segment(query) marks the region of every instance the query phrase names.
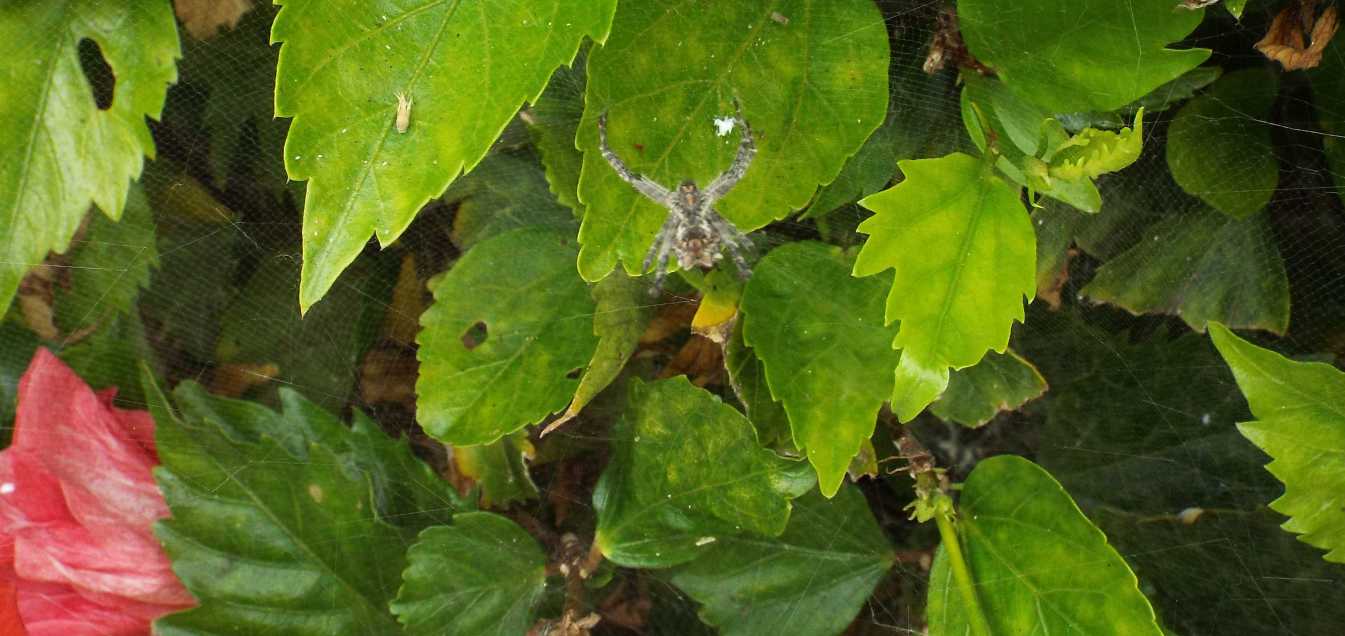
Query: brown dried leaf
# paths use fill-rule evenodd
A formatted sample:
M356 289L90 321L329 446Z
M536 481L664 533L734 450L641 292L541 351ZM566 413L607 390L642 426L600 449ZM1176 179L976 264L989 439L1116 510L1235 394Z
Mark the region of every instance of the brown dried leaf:
M216 367L208 390L213 394L224 397L236 398L241 396L253 387L269 382L279 374L280 368L275 363L226 363Z
M1329 6L1314 22L1311 16L1316 0L1307 0L1288 5L1275 17L1265 36L1254 47L1268 58L1278 62L1288 71L1312 68L1319 64L1324 50L1338 29L1338 18L1336 5Z
M174 0L175 12L185 28L193 37L203 40L213 37L222 29L231 29L236 26L242 15L253 8L252 0Z
M56 269L47 263L34 268L21 280L17 294L18 305L25 324L34 334L44 340L53 341L59 338L60 332L54 323L53 290Z

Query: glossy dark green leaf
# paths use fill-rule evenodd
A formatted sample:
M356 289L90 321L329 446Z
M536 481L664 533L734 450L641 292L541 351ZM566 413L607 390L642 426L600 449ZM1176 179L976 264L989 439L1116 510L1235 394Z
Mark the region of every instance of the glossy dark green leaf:
M154 219L142 188L134 184L129 191L121 221L114 222L101 215L90 214L83 240L72 247L69 289L58 289L55 304L55 321L64 332L69 333L93 326L129 309L142 289L149 285L151 269L159 264Z
M768 537L784 532L792 506L789 501L811 487L811 481L799 478L795 464L759 446L753 426L741 414L711 394L690 384L684 375L648 384L633 379L627 408L612 433L614 452L593 493L598 519L595 541L607 558L622 566L648 568L668 567L690 561L708 550L719 537L747 533Z
M1170 216L1145 230L1143 239L1102 266L1082 292L1093 299L1115 304L1135 313L1174 313L1195 330L1203 330L1209 321L1219 321L1240 327L1259 328L1282 334L1288 327L1290 314L1289 280L1266 213L1243 219L1232 218L1196 203L1185 213Z
M417 417L424 429L438 440L459 445L485 444L534 423L565 407L578 387L579 373L592 358L598 341L591 328L595 305L588 288L574 270L575 244L570 236L543 228L525 228L505 233L483 242L464 255L432 289L436 302L422 315L418 354L421 363L417 385Z
M840 249L815 242L794 242L775 249L759 262L746 287L742 301L743 337L763 362L772 397L781 402L788 413L793 442L806 453L818 476L821 491L828 496L835 494L862 442L872 435L880 407L892 395L893 373L899 354L890 346L897 333L896 326L885 326L883 316L883 292L889 285L886 276L860 279L849 275L851 261Z
M1007 3L1000 0L965 0L956 6L961 30L970 51L980 61L991 66L1005 83L1029 100L1053 112L1117 109L1201 64L1211 51L1197 48L1178 50L1165 47L1187 36L1200 22L1204 12L1175 10L1172 0L1137 0L1122 3L1111 0L1028 0Z
M1300 540L1326 551L1325 560L1345 564L1345 512L1339 504L1340 494L1345 488L1345 374L1330 365L1316 362L1294 362L1276 353L1251 344L1238 337L1221 324L1211 323L1211 337L1231 369L1256 419L1238 424L1240 432L1274 459L1266 468L1285 485L1285 494L1270 504L1271 508L1289 517L1282 527L1287 531L1300 535Z
M461 172L473 169L523 102L536 100L557 66L572 61L584 38L605 39L616 7L616 0L594 0L589 2L512 0L471 3L452 2L410 6L387 0L368 1L284 0L272 30L272 41L283 42L276 80L276 115L294 118L285 147L285 164L290 178L308 181L303 228L304 245L300 306L305 310L319 300L375 234L384 246L398 238L424 204L441 193ZM411 102L406 132L397 131L398 93ZM501 54L501 43L508 43L508 54Z
M1020 456L1002 455L981 461L964 483L958 505L957 524L968 568L981 606L994 634L1065 633L1134 635L1162 634L1150 605L1138 588L1136 577L1100 531L1080 511L1068 494L1045 470ZM931 635L970 634L965 603L954 581L947 550L939 549L930 576L927 616Z
M598 394L615 380L636 348L654 313L655 306L649 297L647 283L640 279L627 276L622 272L614 272L594 285L592 292L594 303L593 332L598 338L598 343L577 387L564 417L573 417Z
M988 353L977 365L951 372L947 391L929 407L931 412L942 419L971 427L978 427L988 422L1000 412L1015 410L1027 402L1041 396L1047 389L1046 381L1034 366L1015 352L1010 350L1005 353Z
M909 421L942 393L948 382L949 368L963 368L977 363L987 350L1004 351L1012 323L1023 318L1023 302L1035 294L1035 236L1017 189L993 174L984 162L959 152L942 158L900 162L905 179L901 184L862 200L861 204L877 213L858 227L869 236L854 266L854 276L869 276L893 267L897 272L886 304L885 321L902 323L892 346L902 350L890 404L902 421Z
M459 202L454 218L453 240L460 250L466 251L479 242L510 230L529 227L544 227L573 235L577 228L570 210L560 205L549 190L544 172L533 157L497 153L488 156L470 173L455 182L444 196L445 200Z
M1223 76L1209 92L1190 101L1178 111L1168 130L1167 159L1173 177L1185 191L1200 198L1217 210L1238 219L1251 216L1266 206L1278 185L1279 169L1272 143L1272 125L1267 120L1277 95L1277 77L1267 69L1256 68L1232 72Z
M689 11L654 0L623 0L608 42L589 54L584 120L580 122L578 144L585 154L578 197L587 208L582 227L579 269L586 280L599 281L620 263L635 276L667 212L621 180L598 152L597 119L608 110L611 148L635 171L669 188L688 178L703 186L730 165L738 144L739 131L717 137L714 119L733 116L735 96L755 134L758 152L744 179L716 207L743 232L757 229L806 205L819 184L833 182L845 162L881 123L887 111L889 48L881 13L869 0L749 0L716 5L711 19L702 11Z
M170 415L166 398L155 389L146 389L156 421L157 449L162 465L155 473L172 515L155 527L179 577L200 603L196 608L159 619L154 631L165 634L206 634L233 631L294 634L391 633L398 625L386 606L396 592L407 542L404 531L378 518L373 479L356 467L349 454L349 431L339 424L310 426L302 413L277 414L254 405L211 398L187 384L178 388L180 416Z
M785 448L791 450L797 449L792 437L788 416L783 406L771 396L764 364L754 350L743 342L742 321L740 321L724 348L725 368L729 376L730 385L749 419L756 429L760 443L769 448Z
M165 2L103 2L96 0L55 0L47 2L6 3L0 10L0 60L4 60L3 83L0 90L0 168L0 308L8 308L20 280L31 266L41 263L49 251L64 252L92 202L112 221L121 218L131 181L140 177L144 157L156 154L145 117L159 117L168 84L175 82L178 40L171 6ZM102 109L81 66L81 42L91 42L115 77L115 85ZM112 79L101 75L92 81L105 82Z
M391 608L410 635L513 635L525 633L533 622L533 614L545 588L546 557L534 539L508 518L488 512L472 512L456 516L452 525L431 527L423 531L408 552L403 584Z
M798 499L785 532L775 539L741 535L720 538L694 561L671 572L671 582L703 605L700 616L727 636L795 634L825 636L842 633L893 563L894 555L861 493L853 486L843 486L830 501L813 492Z

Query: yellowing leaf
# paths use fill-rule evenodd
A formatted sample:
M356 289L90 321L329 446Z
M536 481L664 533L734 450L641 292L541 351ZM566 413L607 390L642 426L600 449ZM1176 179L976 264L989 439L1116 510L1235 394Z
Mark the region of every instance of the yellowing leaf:
M1051 176L1068 180L1084 177L1092 179L1106 173L1118 171L1133 163L1141 154L1143 139L1143 119L1144 109L1140 108L1136 113L1133 127L1122 128L1119 132L1087 128L1067 140L1049 159Z

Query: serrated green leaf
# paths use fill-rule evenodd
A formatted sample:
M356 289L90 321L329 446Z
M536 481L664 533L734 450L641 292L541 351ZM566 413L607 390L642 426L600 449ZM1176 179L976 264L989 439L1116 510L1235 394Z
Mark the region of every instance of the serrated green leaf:
M943 391L948 384L948 369L976 365L987 350L1005 351L1012 322L1023 318L1023 298L1031 299L1035 293L1035 235L1016 189L989 172L984 162L959 152L942 158L899 162L906 179L899 185L864 199L860 204L876 213L857 228L870 236L854 265L854 276L869 276L893 267L897 272L886 303L885 321L902 323L891 346L902 349L891 400L892 408L903 422L911 420Z
M732 116L735 96L755 134L758 152L744 179L716 207L743 232L754 230L805 206L819 184L833 181L846 161L884 120L888 96L889 43L880 12L869 0L749 0L716 5L713 17L651 0L624 0L609 41L589 55L584 119L580 122L578 145L585 152L578 196L587 209L582 226L579 268L585 280L599 281L620 262L635 276L668 210L646 199L620 179L598 152L598 115L609 111L610 146L633 170L671 189L686 178L703 185L730 165L738 143L738 132L716 137L714 118ZM787 19L782 23L771 18L773 12Z
M1147 229L1144 240L1104 264L1082 293L1096 300L1115 304L1135 313L1174 313L1194 329L1201 332L1209 321L1223 321L1238 327L1259 328L1282 334L1288 327L1290 315L1289 280L1266 213L1242 220L1221 214L1197 203L1186 213L1173 215Z
M647 568L669 567L693 560L720 537L748 533L775 537L785 530L791 507L789 499L803 493L796 475L790 475L794 464L761 447L750 422L715 396L690 384L684 375L648 384L633 379L628 407L613 431L613 454L594 491L593 500L599 517L595 541L606 557L621 566Z
M401 235L423 204L442 193L461 172L473 169L524 101L536 101L555 68L572 60L584 38L605 39L616 7L616 0L595 0L590 2L507 0L492 2L446 2L404 7L390 0L369 1L285 0L272 28L272 41L283 42L276 78L276 115L294 118L285 147L285 165L291 179L309 181L303 223L303 271L299 303L305 311L320 299L374 234L385 247ZM405 134L395 129L400 92L412 102Z
M502 438L489 444L469 446L454 446L452 450L453 460L463 475L472 479L480 490L481 506L493 508L507 508L510 504L536 499L539 492L529 473L525 455L530 447L526 433L520 432Z
M653 316L655 307L649 300L646 283L640 279L627 276L621 272L613 272L593 287L592 293L595 309L593 320L593 332L599 339L591 360L585 369L564 417L573 417L598 394L615 380L638 345L640 337L644 332Z
M1224 0L1223 5L1228 12L1236 18L1240 18L1246 6L1247 0Z
M453 224L453 241L463 252L482 241L510 230L529 227L545 227L573 235L578 228L570 211L558 204L554 195L549 191L545 174L534 157L497 153L488 156L471 172L454 183L442 198L448 201L459 201Z
M957 11L961 32L973 56L994 68L999 77L1018 93L1051 112L1113 110L1123 106L1202 63L1210 54L1209 49L1168 49L1165 45L1182 39L1199 25L1203 12L1175 11L1173 0L1135 0L1127 3L1110 0L1025 0L1017 3L997 0L968 0L958 3Z
M1252 68L1228 73L1215 83L1209 92L1190 101L1178 111L1169 128L1166 157L1172 176L1185 191L1200 198L1217 210L1236 218L1245 218L1264 208L1278 187L1279 171L1271 136L1271 126L1265 122L1277 96L1277 77L1265 68Z
M588 288L574 270L575 247L571 237L549 229L528 228L509 231L476 245L431 287L436 301L421 317L422 330L417 334L419 366L417 417L426 432L440 441L461 445L485 444L537 422L566 406L579 384L579 373L591 359L598 341L590 324L596 309Z
M967 564L982 608L994 634L1063 633L1100 634L1161 634L1152 608L1137 586L1136 577L1100 531L1081 512L1061 486L1044 469L1021 457L1003 454L980 462L963 485L957 520ZM940 547L931 571L927 614L931 636L970 633L964 602L953 580L947 550Z
M64 252L92 202L112 221L121 217L131 181L140 177L144 155L154 157L155 149L145 117L159 117L168 85L176 80L175 59L180 55L172 9L167 2L102 2L98 0L55 0L47 2L6 3L0 10L0 59L6 60L0 90L0 136L7 140L0 148L0 308L7 308L23 275L51 251ZM80 64L80 43L86 40L94 42L116 79L109 105L101 110Z
M62 332L71 333L95 325L130 308L143 287L149 284L151 268L159 264L154 220L143 190L138 184L133 184L129 191L121 221L114 222L99 214L90 215L83 241L72 249L70 287L56 290L55 319Z
M1246 342L1219 323L1210 323L1210 336L1230 368L1256 419L1237 425L1241 433L1275 459L1265 467L1285 485L1285 494L1271 503L1269 507L1291 518L1281 526L1306 543L1325 550L1326 561L1345 563L1345 511L1339 506L1340 494L1345 488L1345 374L1328 364L1295 362L1273 352Z
M407 553L408 566L403 574L403 584L391 608L410 635L513 635L525 633L533 622L533 615L546 585L546 558L535 539L508 518L488 512L458 514L452 525L427 528Z
M816 469L822 493L834 496L862 442L872 435L879 409L892 393L892 371L897 365L898 353L890 347L898 329L884 324L882 298L887 276L861 279L849 276L850 262L838 248L814 242L794 242L775 249L759 262L743 296L743 336L764 364L771 395L782 403L788 415L793 439Z
M753 424L762 445L768 448L795 450L797 446L793 441L787 414L782 405L771 396L766 378L764 365L753 349L744 344L742 332L743 321L739 321L730 338L724 345L725 368L729 376L730 384L745 414Z
M788 527L778 539L737 536L720 537L698 560L674 570L670 577L672 583L702 604L701 617L728 636L795 634L802 636L839 634L848 626L895 559L862 494L853 486L843 486L830 501L813 492L797 499Z
M172 515L156 525L156 534L173 562L174 571L199 602L199 607L156 620L156 634L207 634L234 631L295 634L390 633L398 626L387 609L406 557L403 531L378 519L371 479L344 460L348 431L337 433L303 427L303 417L278 416L262 408L234 408L184 383L177 392L196 391L194 399L177 401L183 416L169 416L165 396L147 388L156 421L157 450L163 465L154 472ZM244 422L216 417L195 407L213 400L228 408L234 417L261 413L262 419ZM297 454L269 432L299 425L292 435L312 435Z
M550 189L560 203L570 208L578 219L583 217L583 208L578 199L578 189L583 156L576 146L579 124L583 117L584 104L586 55L582 52L570 66L563 66L556 70L545 91L531 110L533 120L530 126L534 141L541 155Z
M988 353L978 364L952 372L947 390L930 407L931 412L942 419L975 428L987 423L1000 412L1015 410L1027 402L1044 394L1047 389L1046 381L1036 367L1012 350L1001 353Z
M841 171L833 181L821 187L801 218L813 218L825 215L846 204L885 188L892 179L896 171L897 153L897 140L905 124L904 115L892 110L881 126L871 134L862 147L846 161Z

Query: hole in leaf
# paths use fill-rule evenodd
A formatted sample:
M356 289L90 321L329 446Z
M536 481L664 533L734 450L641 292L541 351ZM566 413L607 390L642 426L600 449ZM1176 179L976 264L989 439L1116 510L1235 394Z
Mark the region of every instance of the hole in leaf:
M110 108L113 101L116 81L115 74L103 55L99 46L95 41L86 38L80 41L78 47L78 55L81 68L91 87L97 109L106 110Z
M568 372L565 377L569 379L578 379L583 371L582 367L577 367Z
M477 347L487 339L488 335L487 325L479 320L462 335L461 340L466 349L471 350Z

